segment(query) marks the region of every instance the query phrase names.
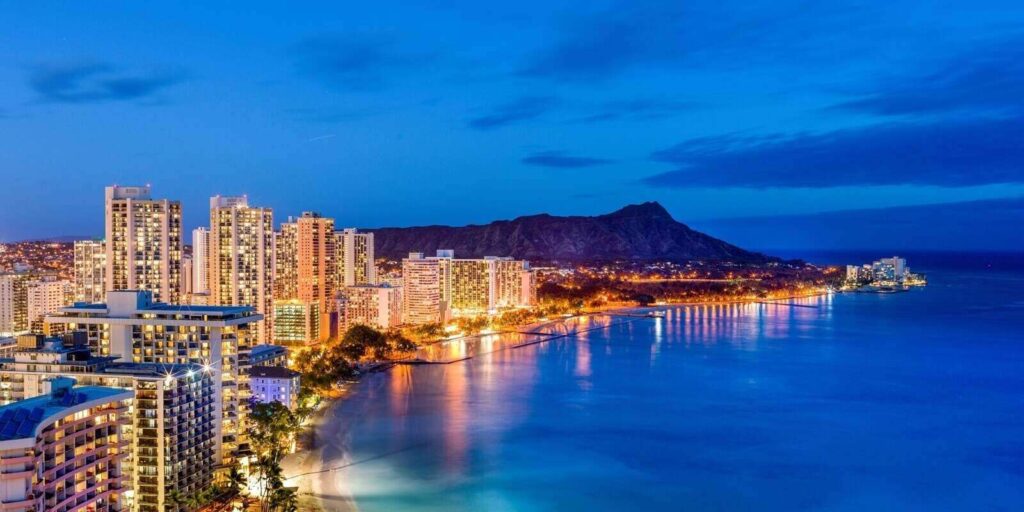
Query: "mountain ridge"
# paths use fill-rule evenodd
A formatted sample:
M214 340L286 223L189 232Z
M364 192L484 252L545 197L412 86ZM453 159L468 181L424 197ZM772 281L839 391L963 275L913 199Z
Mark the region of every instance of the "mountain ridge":
M565 260L572 261L634 260L642 261L667 260L671 261L706 260L746 262L767 262L775 259L759 253L751 252L692 229L674 219L664 207L655 201L625 206L613 212L594 216L557 216L545 213L456 227L440 225L401 228L389 227L365 229L375 234L376 256L398 259L413 251L432 254L439 249L452 249L458 257L506 256L537 261Z

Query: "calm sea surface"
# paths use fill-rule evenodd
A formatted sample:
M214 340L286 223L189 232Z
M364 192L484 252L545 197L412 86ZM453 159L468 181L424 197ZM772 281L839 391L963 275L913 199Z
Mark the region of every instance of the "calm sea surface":
M671 308L666 319L593 319L587 327L608 325L574 336L514 349L502 349L451 365L403 367L364 379L355 396L331 412L324 457L347 467L324 474L324 495L341 488L364 511L789 510L1024 510L1024 272L971 260L943 264L937 259L928 266L929 287L902 294L848 294L798 302L800 306L752 305Z

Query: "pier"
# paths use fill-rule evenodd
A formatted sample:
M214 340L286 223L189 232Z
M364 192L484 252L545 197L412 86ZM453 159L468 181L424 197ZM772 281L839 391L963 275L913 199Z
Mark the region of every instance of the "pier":
M790 302L764 301L756 301L757 304L769 305L773 305L793 307L797 307L815 309L820 309L820 305L797 304Z

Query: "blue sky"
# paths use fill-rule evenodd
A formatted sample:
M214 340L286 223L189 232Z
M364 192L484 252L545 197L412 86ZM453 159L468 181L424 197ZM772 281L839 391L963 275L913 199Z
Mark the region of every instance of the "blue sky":
M240 4L223 2L154 3L0 2L0 179L0 240L101 233L103 185L151 183L157 196L182 199L189 228L206 222L209 195L247 193L253 203L273 207L279 219L311 209L336 217L341 225L372 226L475 223L533 213L598 214L635 202L659 200L680 220L711 230L753 217L764 225L831 211L820 231L864 229L862 209L875 209L883 219L888 208L970 202L971 212L990 204L1001 225L1014 225L1022 211L1005 205L1024 195L1024 4L1016 2L870 2L633 2L357 2ZM985 229L948 230L923 218L911 232L975 249L1015 247L1021 238L986 236ZM802 244L765 228L742 237L748 246L778 248ZM907 233L883 229L857 245L900 246Z

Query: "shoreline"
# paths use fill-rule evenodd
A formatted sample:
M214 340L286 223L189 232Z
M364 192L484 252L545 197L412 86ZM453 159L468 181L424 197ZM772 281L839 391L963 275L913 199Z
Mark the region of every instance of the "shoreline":
M357 393L365 375L386 371L398 364L417 364L410 361L397 360L379 363L353 381L345 382L338 396L325 399L325 405L318 410L307 431L303 433L303 449L287 456L286 485L296 485L302 510L357 512L359 508L350 489L341 481L334 481L331 489L324 489L323 478L313 476L333 473L352 464L348 433L354 415L348 415L341 424L332 421L334 431L340 435L332 439L321 438L321 429L332 416ZM424 346L432 346L454 342L465 342L473 338L478 343L485 336L521 335L537 329L586 317L607 316L676 307L733 305L738 304L769 304L776 301L785 306L784 301L812 298L828 295L829 291L819 291L814 293L769 299L740 299L716 301L675 302L646 306L618 306L522 325L509 330L485 334L475 334L452 339L436 341ZM328 468L323 467L324 450L329 447L337 449L344 454L341 466ZM517 348L577 334L580 330L561 334L534 333L539 338L526 343L511 345L507 348ZM324 498L331 501L330 508L324 508ZM450 363L468 360L477 356L469 356Z

